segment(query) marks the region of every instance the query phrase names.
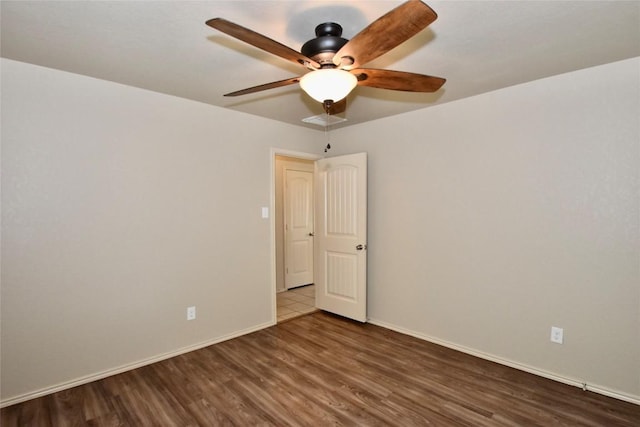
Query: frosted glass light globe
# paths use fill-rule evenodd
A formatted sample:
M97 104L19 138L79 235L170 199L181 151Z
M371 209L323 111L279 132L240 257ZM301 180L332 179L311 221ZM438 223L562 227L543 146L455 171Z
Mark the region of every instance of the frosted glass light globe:
M328 100L337 102L345 98L357 84L357 79L354 75L347 71L339 69L328 68L312 71L304 75L300 80L300 86L307 94L317 101L321 103Z

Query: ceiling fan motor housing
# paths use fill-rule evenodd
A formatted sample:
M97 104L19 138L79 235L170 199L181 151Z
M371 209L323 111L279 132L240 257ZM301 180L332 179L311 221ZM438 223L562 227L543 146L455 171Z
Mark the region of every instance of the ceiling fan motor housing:
M338 51L349 41L341 37L342 33L342 28L338 23L329 22L318 25L315 29L315 33L317 37L306 42L301 49L301 53L311 59L319 63L323 68L328 67L334 67L333 58Z

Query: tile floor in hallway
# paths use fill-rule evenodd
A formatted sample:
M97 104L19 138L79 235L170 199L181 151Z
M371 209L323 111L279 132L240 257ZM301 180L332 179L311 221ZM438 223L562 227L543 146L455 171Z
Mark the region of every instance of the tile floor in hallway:
M279 322L316 311L315 304L315 286L312 284L277 293L277 321Z

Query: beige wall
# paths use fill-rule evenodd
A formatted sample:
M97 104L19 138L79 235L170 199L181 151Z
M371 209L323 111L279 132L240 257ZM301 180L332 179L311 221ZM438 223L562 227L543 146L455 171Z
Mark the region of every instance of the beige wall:
M324 134L181 99L2 59L2 401L39 391L270 324L272 316L270 221L260 218L260 207L269 205L271 146L302 152L322 152ZM335 154L367 151L369 160L369 314L373 321L405 331L640 399L640 298L639 173L640 147L638 58L539 81L420 111L331 132ZM549 343L551 325L565 328L565 345ZM196 304L198 319L185 321L185 307Z
M261 218L261 206L270 206L271 146L316 153L323 149L321 133L182 99L2 59L2 358L2 401L10 399L215 340L270 324L274 319L271 256L271 220ZM197 320L186 322L186 307L197 306Z
M638 58L521 85L428 109L335 131L332 137L337 142L333 153L367 151L369 156L369 279L368 310L372 321L579 382L640 400L640 87ZM562 346L549 342L550 326L564 327L565 342Z

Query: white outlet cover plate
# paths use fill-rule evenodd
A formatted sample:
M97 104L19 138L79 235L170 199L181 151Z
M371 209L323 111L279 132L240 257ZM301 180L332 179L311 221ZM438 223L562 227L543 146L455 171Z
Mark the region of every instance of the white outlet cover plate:
M551 333L550 340L555 343L562 344L563 344L563 329L558 327L552 327L551 329Z

